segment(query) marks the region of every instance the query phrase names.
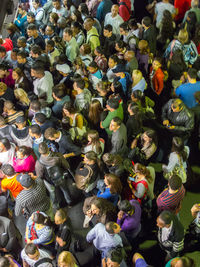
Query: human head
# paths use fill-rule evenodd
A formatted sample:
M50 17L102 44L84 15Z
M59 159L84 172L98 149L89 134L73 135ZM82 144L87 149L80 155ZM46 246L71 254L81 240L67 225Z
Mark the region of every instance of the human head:
M58 10L62 7L61 6L60 0L53 0L52 3L53 7L57 10Z
M182 180L181 179L178 175L174 174L172 176L168 181L169 188L175 191L181 188L182 184Z
M111 10L111 15L113 18L117 16L119 12L119 6L117 5L112 5Z
M0 45L0 58L4 58L6 54L6 48Z
M122 40L118 40L120 41L116 41L115 46L115 48L118 52L122 52L126 47L126 43Z
M138 47L140 51L140 54L148 54L149 53L149 49L148 42L145 40L140 40L138 44Z
M28 147L24 146L20 146L17 152L17 156L19 159L23 159L25 157L30 155L30 151Z
M128 31L128 23L127 22L123 22L123 23L119 25L120 31L120 35L126 35Z
M165 228L163 227L169 228L174 218L174 217L173 213L167 210L164 210L164 212L163 210L157 218L157 226L160 228Z
M48 145L44 142L43 142L39 144L39 149L38 150L41 155L46 155L50 152L49 151Z
M13 176L15 173L13 166L9 164L4 164L1 169L4 175L8 176L9 177Z
M119 65L119 57L118 59L117 55L113 55L111 56L110 56L108 61L108 65L110 69L114 68L118 63Z
M189 38L188 33L186 29L180 29L179 33L178 34L178 39L182 45L186 43L187 43L188 39Z
M75 266L76 263L77 265L77 263L74 257L71 252L67 251L64 251L60 253L58 257L58 267L62 267Z
M50 16L49 19L50 23L54 24L55 23L56 24L59 18L58 14L54 12L52 12L51 14L50 12Z
M112 249L108 251L107 256L107 267L119 267L120 265L120 264L125 256L125 250L121 247L115 247L117 248L112 248Z
M139 70L133 70L132 75L132 79L135 85L136 84L143 78L142 72Z
M162 58L158 57L155 57L153 61L152 66L155 71L159 69L160 67L161 69L162 63Z
M35 10L37 10L39 8L40 4L40 0L33 0L33 3L32 3Z
M57 134L58 136L59 131L58 131L54 128L50 127L46 129L44 135L47 140L55 141L57 138Z
M87 68L90 73L93 73L97 72L98 68L98 66L96 62L94 61L92 61L88 66Z
M18 48L25 48L26 46L26 37L22 36L20 36L17 40L17 44Z
M0 96L1 96L5 93L7 89L7 85L5 83L1 82L0 83Z
M198 8L199 6L199 0L192 0L191 3L191 7L194 8Z
M129 62L135 57L135 55L134 51L128 50L130 51L126 51L124 55L124 59Z
M78 80L74 81L73 87L75 91L79 91L84 89L85 87L85 82L82 78L81 80Z
M111 221L111 222L106 223L105 228L106 226L106 231L110 234L117 234L121 231L121 227L116 223Z
M190 82L191 79L195 79L196 81L197 75L197 70L194 68L189 68L187 74L188 79Z
M27 60L26 57L27 59L27 53L24 51L19 51L17 54L17 62L20 64L25 64Z
M22 69L21 69L17 67L18 68L13 69L12 76L13 79L17 81L22 77L23 77L23 73Z
M38 100L34 100L32 101L31 101L30 105L30 109L35 112L36 112L40 111L41 107L41 105L39 101Z
M28 257L33 260L36 261L39 259L40 255L39 251L37 247L34 243L28 243L30 244L26 244L25 248L25 252Z
M46 119L46 115L43 113L36 113L35 116L35 120L38 125L43 125L45 123Z
M37 224L50 226L51 225L50 220L51 219L47 216L46 216L40 212L38 211L36 212L34 212L32 216L32 218L33 222Z
M87 164L91 165L96 163L97 161L97 155L94 151L90 151L86 153L84 157L84 163Z
M183 107L183 103L180 99L176 98L178 99L174 99L172 103L171 108L173 112L178 112L182 110Z
M82 46L81 44L80 50L80 54L83 55L89 55L91 52L91 48L89 44L83 44Z
M131 204L128 200L123 200L119 202L118 205L119 210L124 212L125 213L129 215L132 215L135 211L135 206Z
M20 173L16 178L19 183L20 183L23 188L27 189L31 188L34 184L34 181L31 176L27 173L23 174L24 173Z
M55 31L55 26L50 23L48 23L45 29L45 34L48 36L54 35L53 34Z
M116 110L119 106L119 101L118 100L114 98L111 98L107 100L106 108L110 111Z
M86 19L85 20L83 26L86 31L89 31L92 27L94 23L93 19L92 18L88 18Z
M184 149L184 143L182 138L175 136L174 138L173 136L172 143L172 148L173 152L177 152L179 153L183 151Z
M145 16L142 20L142 26L145 28L147 28L151 26L151 18L146 16L146 18Z
M10 67L6 64L5 63L1 63L0 66L0 78L6 78L4 77L8 74L6 73L10 74L9 73L8 71Z
M142 176L146 178L147 180L151 179L150 173L148 169L146 168L147 167L139 163L135 163L133 168L135 173L136 173L137 176Z
M58 225L62 224L66 221L67 217L67 214L65 210L64 209L60 209L56 211L54 219L56 225Z
M36 25L31 23L31 24L28 25L27 29L27 33L29 37L35 37L33 36L37 35L37 29Z
M156 131L153 130L153 129L149 129L145 131L142 136L143 141L148 141L149 143L153 143L157 144L157 136Z
M109 130L110 128L110 131L116 132L120 127L122 123L122 120L118 117L116 117L112 119L110 123Z
M70 104L72 103L66 102L63 106L63 111L66 116L69 117L74 114L76 113L76 112L75 108Z
M14 105L11 101L7 100L4 102L4 112L8 113L9 112L15 110L15 109Z
M30 12L27 12L27 22L30 24L34 23L35 19L35 16L33 12L32 11L28 11Z
M108 37L112 36L112 34L113 28L111 24L108 24L104 26L104 28L103 33L104 37Z
M21 88L16 89L14 90L14 94L16 98L16 99L20 101L28 106L30 103L30 99L29 101L28 94Z
M41 133L41 129L39 125L35 124L33 126L32 124L29 128L29 134L32 138L36 138L40 137L42 132Z
M44 77L45 73L45 69L43 65L39 64L34 64L36 65L32 65L31 70L31 76L36 78L40 78Z
M73 32L71 28L65 28L63 32L63 40L67 42L68 42L72 39L73 35Z
M110 187L110 193L113 194L120 194L122 190L122 185L120 180L119 177L111 173L107 174L105 174L104 178L104 182L109 189Z
M14 34L15 32L19 31L17 27L14 23L9 23L6 28L7 30L10 34Z
M0 141L0 153L3 152L7 151L11 148L10 141L6 138L1 138Z

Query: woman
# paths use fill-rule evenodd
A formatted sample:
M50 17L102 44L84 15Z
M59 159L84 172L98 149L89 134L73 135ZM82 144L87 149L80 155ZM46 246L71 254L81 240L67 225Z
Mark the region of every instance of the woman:
M196 27L194 38L194 40L193 40L197 48L198 54L200 54L200 25L199 23Z
M98 181L100 175L99 162L97 156L97 155L94 151L90 151L86 153L83 160L78 166L75 173L75 181L77 188L83 190L83 193L87 194L85 195L90 195L93 193Z
M64 124L66 121L66 117L68 118L70 127L69 132L71 136L72 140L76 140L81 142L84 138L86 134L87 130L87 122L84 117L73 108L69 102L68 102L64 104L63 109L64 116L62 121L63 121Z
M149 56L150 51L149 49L148 42L145 40L140 40L138 44L138 48L136 52L136 56L138 63L138 69L142 72L145 77L146 77L148 72Z
M136 138L137 135L142 132L143 128L142 114L138 105L134 103L130 103L128 106L128 112L130 116L129 117L126 123L127 133L127 139L130 140L133 138Z
M18 8L18 14L17 18L14 22L14 24L18 27L24 37L25 34L25 30L24 25L27 20L27 14L26 10L21 6L23 5L19 5Z
M117 176L122 178L124 172L123 159L120 155L116 154L105 153L102 158L103 162L106 164L107 171L116 175Z
M53 253L54 253L54 240L55 238L54 233L50 219L45 213L37 211L38 212L34 212L28 220L26 226L26 231L25 235L26 239L26 243L33 243L37 245L45 248Z
M9 23L6 28L8 33L8 37L12 40L13 46L13 48L17 48L17 40L20 36L19 30L15 24L11 23Z
M29 109L30 101L27 94L23 89L19 88L14 90L14 94L17 100L16 107L20 110L21 110L25 111Z
M102 107L104 108L106 106L106 102L109 96L112 92L111 93L110 88L107 82L105 82L101 81L97 83L96 88L96 89L98 93L97 98L101 99L99 100L101 104Z
M74 5L72 0L63 0L63 5L65 9L67 12L67 17L70 17L72 14L76 9L76 7Z
M71 252L67 251L62 251L64 252L61 252L58 258L58 267L78 267L78 265L76 261L76 260Z
M186 19L186 20L181 26L182 29L186 29L188 33L190 39L192 40L194 38L196 26L197 24L197 20L196 13L193 11L189 11L191 12L188 12Z
M16 173L17 172L31 172L31 173L35 171L35 164L36 162L34 158L30 153L30 148L29 148L25 146L22 146L17 150L16 155L13 159L13 167Z
M134 166L135 177L134 178L130 177L128 178L128 182L130 189L131 193L130 195L130 192L126 192L128 193L127 196L125 191L126 198L127 198L130 200L134 198L135 199L141 204L148 196L151 200L152 199L154 198L154 194L153 192L154 188L155 176L155 172L153 168L151 166L151 171L150 173L150 169L139 163L136 163Z
M79 22L77 23L83 24L82 17L81 18L81 13L77 10L76 9L71 12L71 17L70 18L72 23L75 22Z
M99 100L95 99L90 103L89 108L88 120L91 127L92 128L98 130L99 130L100 127L99 126L101 113L103 112L103 109L101 104Z
M111 174L105 174L104 178L104 182L103 186L102 183L101 183L99 190L97 194L97 197L106 199L110 201L115 206L116 206L119 200L122 189L122 185L120 179L116 175L109 173ZM102 181L103 181L103 180L99 180Z
M85 36L83 32L82 26L81 26L80 22L76 21L74 21L73 23L72 21L71 28L73 32L73 34L79 47L81 47L81 46L85 41Z
M51 24L55 27L55 31L58 35L59 34L59 30L57 24L59 17L57 13L53 12L51 14L50 12L49 20Z
M35 20L41 23L42 23L42 22L44 15L44 10L40 5L40 0L34 0L32 4L33 4L33 11L35 16Z
M150 129L148 130L146 130L143 134L139 134L133 141L131 145L131 152L130 152L128 157L132 160L136 162L140 162L144 164L153 160L153 156L155 157L157 153L156 154L157 148L157 138L156 133L154 130Z
M13 68L12 77L14 81L15 79L15 82L14 89L21 88L27 92L30 92L32 88L32 86L28 80L25 76L22 70L18 67L14 69Z
M105 224L110 221L116 221L117 216L116 209L113 204L109 201L105 199L101 198L97 198L96 196L91 196L93 197L86 198L83 207L83 211L86 216L87 216L84 222L85 228L87 225L86 221L88 220L88 223L93 217L94 216L95 217L94 220L91 220L95 223L94 224L100 223ZM86 222L86 226L85 224Z
M145 92L143 91L147 88L147 84L143 76L141 71L139 70L134 70L132 73L132 81L133 79L132 88L132 92L136 90L141 90L139 91Z
M164 173L164 177L168 180L173 173L178 171L178 173L179 175L182 180L182 183L186 183L187 177L187 162L186 162L189 156L189 153L190 151L188 146L184 146L184 144L183 140L179 137L173 137L172 142L172 148L171 152L169 156L169 160L168 165L164 165L162 166Z
M84 154L90 151L94 151L97 155L100 159L104 151L104 147L105 143L103 139L101 138L99 138L99 133L95 130L89 130L87 134L88 143L84 148L83 146L82 153L84 153Z
M151 87L155 94L158 96L161 94L164 88L164 74L162 70L162 58L156 57L155 57L153 61L152 66L150 70L150 75Z
M111 91L114 93L110 96L114 97L112 96L116 97L114 96L119 96L120 98L123 102L124 103L126 103L127 100L125 94L123 90L123 88L122 84L118 81L112 83L110 89L111 87Z

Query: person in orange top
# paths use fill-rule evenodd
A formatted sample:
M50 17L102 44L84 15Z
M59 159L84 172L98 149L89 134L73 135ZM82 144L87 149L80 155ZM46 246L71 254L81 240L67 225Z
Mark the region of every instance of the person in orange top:
M17 196L23 189L23 188L19 182L18 182L16 178L18 174L19 173L15 173L14 168L9 164L4 164L1 169L4 175L4 177L2 181L1 182L1 189L3 192L7 192L5 191L9 190L14 198L15 200Z
M162 59L157 57L155 57L153 61L150 74L151 86L154 92L158 95L160 95L161 94L164 87L164 74L161 68L162 66Z

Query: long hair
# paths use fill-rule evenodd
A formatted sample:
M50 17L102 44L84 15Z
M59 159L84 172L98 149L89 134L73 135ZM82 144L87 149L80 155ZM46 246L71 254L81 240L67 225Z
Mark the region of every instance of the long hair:
M173 19L171 14L168 10L164 10L163 15L162 23L161 34L161 38L164 42L165 41L169 39L172 40L173 38L174 31L173 24Z
M91 143L90 143L92 146L93 148L94 146L97 154L101 154L102 150L101 148L101 144L99 140L99 133L95 130L89 130L87 134L87 136L91 138Z
M95 125L99 123L100 119L100 114L102 113L103 109L100 102L98 100L94 99L90 104L89 108L89 112L88 117L91 122Z
M150 144L151 142L151 144L154 143L157 145L157 136L155 131L151 129L149 129L147 130L142 134L146 133L145 134L150 138L151 138ZM142 142L143 144L143 141Z
M93 202L91 204L95 205L100 211L100 215L99 213L100 216L107 213L108 212L113 211L115 209L113 204L107 200L102 198L95 198Z
M122 190L122 185L120 180L119 177L113 174L105 174L105 178L106 178L109 185L111 195L112 194L120 194Z
M152 179L151 174L150 176L150 171L146 168L147 167L139 163L137 163L134 165L134 169L135 173L139 173L143 175L144 175L148 182L149 180L149 183Z
M183 51L179 49L178 49L174 51L171 59L171 63L175 64L180 65L186 68L186 64L184 60L183 53Z
M77 264L76 260L71 252L67 251L64 251L60 253L58 257L58 266L60 267L61 264L66 264L67 266L68 267L75 267L75 264Z
M29 106L30 102L30 101L27 94L22 88L17 88L19 89L15 89L14 92L16 98L22 103L28 106Z
M187 160L187 154L185 150L184 149L184 144L183 140L179 137L173 137L172 142L172 152L176 152L183 160L183 161Z

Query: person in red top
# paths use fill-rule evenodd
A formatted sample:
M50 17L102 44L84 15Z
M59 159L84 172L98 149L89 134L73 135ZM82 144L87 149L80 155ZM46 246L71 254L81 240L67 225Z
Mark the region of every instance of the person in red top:
M4 47L5 47L7 52L13 49L13 44L11 39L7 38L6 39L0 38L0 45Z
M164 87L164 74L161 68L162 66L162 59L156 57L153 62L152 65L150 75L151 82L151 86L154 92L158 95L160 95Z
M119 0L118 5L119 3L119 14L123 19L124 21L128 21L130 19L131 13L131 1L129 0Z
M174 2L174 6L177 10L177 16L176 14L175 19L178 23L182 21L187 10L189 10L191 6L191 0L175 0Z
M18 175L18 173L15 173L14 168L9 164L4 164L1 169L4 175L4 177L2 181L1 182L1 189L4 193L5 192L8 190L10 191L15 200L18 195L23 189L23 188L19 182L18 182L16 178Z

